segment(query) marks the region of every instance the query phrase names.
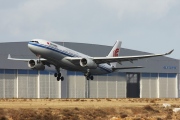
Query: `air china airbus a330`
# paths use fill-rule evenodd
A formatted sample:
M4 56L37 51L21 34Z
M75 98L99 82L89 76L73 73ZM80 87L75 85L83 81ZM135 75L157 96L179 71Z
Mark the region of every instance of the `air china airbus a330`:
M131 62L135 60L146 58L161 56L172 54L173 50L167 53L163 54L151 54L147 55L129 56L119 56L121 42L117 40L109 54L105 57L91 57L87 55L78 52L52 42L40 39L34 39L28 43L28 46L31 51L37 56L37 59L26 59L12 58L9 53L8 58L10 60L17 60L24 61L28 62L28 66L32 69L40 70L44 70L46 65L50 67L50 65L54 65L56 69L57 73L53 74L57 79L57 81L61 80L62 82L64 79L60 72L60 68L61 68L72 71L78 71L83 72L87 80L91 79L92 81L93 79L93 75L106 74L110 73L115 72L121 69L125 69L142 68L141 66L129 67L125 67L117 68L116 65L118 63L120 64L125 61L129 61Z

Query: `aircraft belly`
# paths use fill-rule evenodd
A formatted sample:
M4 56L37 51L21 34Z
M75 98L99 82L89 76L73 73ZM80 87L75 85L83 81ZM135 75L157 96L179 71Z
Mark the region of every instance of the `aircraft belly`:
M80 71L81 70L79 66L77 65L75 65L69 61L63 58L67 57L66 56L61 54L57 52L51 51L50 54L47 55L47 54L42 57L46 59L49 61L49 62L55 65L60 67L61 68L74 71L76 70Z
M107 74L107 72L99 68L95 68L97 69L92 69L90 70L91 74L96 75Z

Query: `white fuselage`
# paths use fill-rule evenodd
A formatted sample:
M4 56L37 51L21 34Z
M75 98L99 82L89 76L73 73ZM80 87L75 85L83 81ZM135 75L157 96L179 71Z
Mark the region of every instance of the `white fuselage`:
M38 40L38 42L29 42L28 45L29 49L35 54L40 57L44 58L50 63L61 68L72 71L79 71L84 73L87 72L87 68L85 68L80 65L80 60L79 63L75 64L65 58L68 57L76 57L85 58L89 58L90 56L83 54L79 52L73 50L60 45L56 44L55 43L43 40ZM95 74L93 75L100 74L105 74L113 72L112 70L112 66L109 65L105 63L106 64L99 64L97 68L95 69L90 69L91 74Z

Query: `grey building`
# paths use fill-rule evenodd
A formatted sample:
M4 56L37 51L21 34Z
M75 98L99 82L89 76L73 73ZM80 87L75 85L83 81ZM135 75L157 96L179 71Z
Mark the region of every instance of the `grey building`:
M36 58L34 54L30 52L27 46L27 42L12 42L10 43L0 43L0 98L124 98L128 97L141 98L179 98L179 91L180 69L179 71L180 64L179 60L166 57L158 57L139 60L132 63L130 62L124 62L118 67L127 66L142 66L145 68L137 69L133 69L121 70L120 72L111 74L104 75L94 76L94 80L86 80L82 73L63 70L61 71L66 80L58 82L53 75L54 66L48 67L46 66L47 70L43 71L30 70L26 62L6 60L9 53L12 57L23 58ZM91 56L106 56L109 52L113 46L107 46L90 44L78 43L73 43L67 42L63 43L59 42L58 44L62 45L83 53L87 54ZM120 52L120 56L139 55L149 54L149 53L122 48L121 48Z

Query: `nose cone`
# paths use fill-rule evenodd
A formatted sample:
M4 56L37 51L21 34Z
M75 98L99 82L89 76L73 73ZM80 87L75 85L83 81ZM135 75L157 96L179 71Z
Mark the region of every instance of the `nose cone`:
M31 42L28 43L28 47L31 51L32 47Z
M30 42L28 43L28 47L34 54L35 52L35 47L32 42Z

